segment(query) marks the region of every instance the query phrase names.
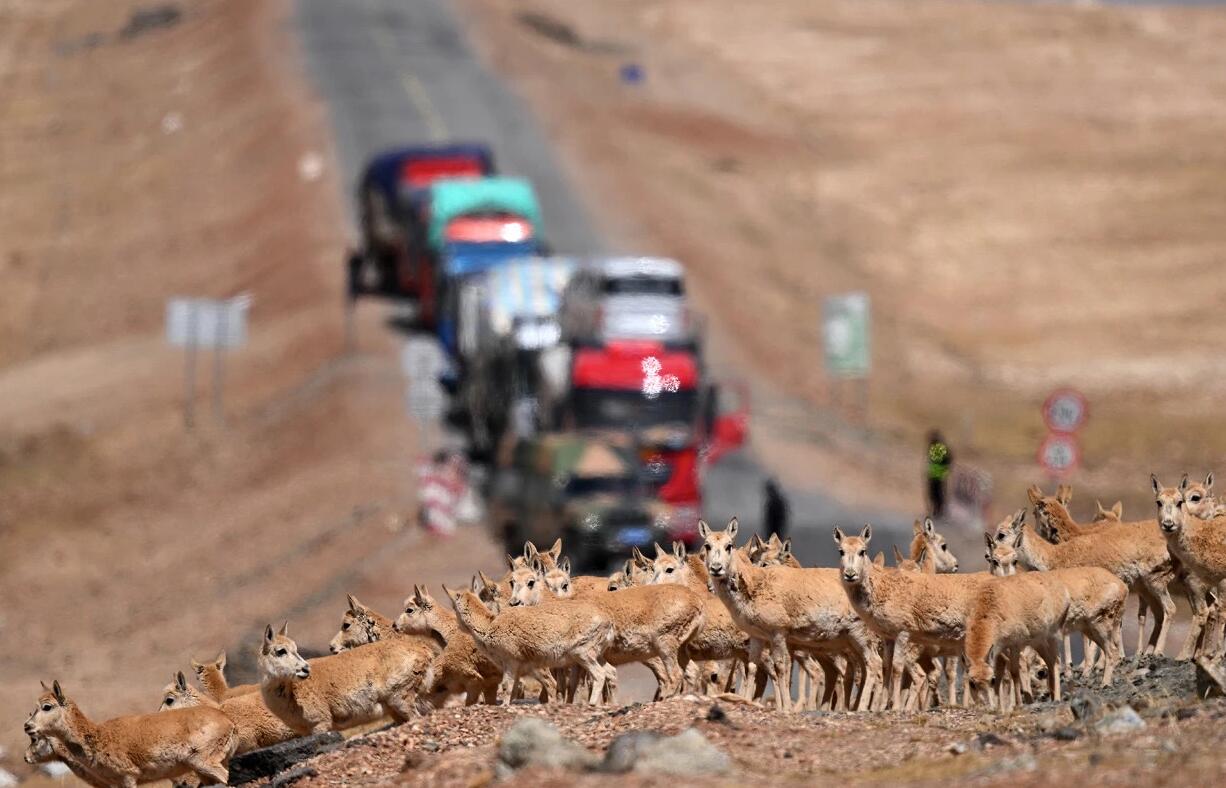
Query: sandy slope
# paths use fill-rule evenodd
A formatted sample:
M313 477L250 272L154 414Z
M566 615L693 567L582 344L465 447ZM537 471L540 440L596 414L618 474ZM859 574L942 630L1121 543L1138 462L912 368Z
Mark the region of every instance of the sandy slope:
M870 496L876 481L914 486L918 437L932 424L944 426L962 454L995 472L1004 509L1038 473L1032 461L1043 431L1037 407L1055 384L1076 384L1092 397L1093 418L1085 436L1086 469L1073 480L1086 490L1146 507L1147 470L1201 468L1221 455L1226 435L1207 415L1223 389L1220 259L1226 246L1226 188L1223 181L1226 86L1221 8L1134 8L1095 5L879 0L744 2L501 0L467 5L491 61L508 73L544 116L576 174L597 195L602 219L638 247L684 258L707 308L750 369L819 408L829 408L832 393L820 368L818 306L823 295L855 288L870 291L876 313L870 423L887 444L874 463L837 444L834 465L860 466L848 487ZM642 64L647 79L635 88L618 83L618 68L627 61Z
M0 92L6 99L0 130L0 485L0 694L0 744L18 754L23 744L19 726L43 679L59 677L95 715L153 709L157 689L190 658L237 645L267 619L289 616L308 645L320 646L335 629L346 589L389 611L401 602L403 583L380 585L379 578L403 570L406 555L431 563L430 582L467 578L447 571L449 550L388 529L411 509L415 434L402 418L403 381L378 309L363 315L361 354L342 356L340 271L344 218L322 113L307 89L282 2L185 2L179 24L133 37L120 36L135 2L0 2ZM181 424L182 355L162 344L163 299L174 294L226 295L252 293L251 343L229 357L224 429L207 412L208 357L201 359L201 429L186 435ZM465 536L465 571L494 562L481 541ZM312 153L325 162L318 180L300 178L299 162Z

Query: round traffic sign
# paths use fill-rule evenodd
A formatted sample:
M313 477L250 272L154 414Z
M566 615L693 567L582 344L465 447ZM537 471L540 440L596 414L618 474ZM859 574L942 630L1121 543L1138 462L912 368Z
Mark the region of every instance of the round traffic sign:
M1040 446L1038 453L1038 461L1048 473L1057 476L1067 474L1077 467L1080 461L1080 449L1076 438L1069 434L1053 433L1048 435Z
M1084 395L1074 389L1064 388L1052 392L1043 404L1043 418L1049 430L1059 433L1072 433L1079 429L1087 421L1089 411L1088 402Z

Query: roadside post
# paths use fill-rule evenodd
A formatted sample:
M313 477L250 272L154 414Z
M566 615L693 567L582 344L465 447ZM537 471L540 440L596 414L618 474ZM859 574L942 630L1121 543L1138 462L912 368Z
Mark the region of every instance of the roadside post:
M852 413L857 412L863 422L867 422L868 398L868 379L871 369L871 311L869 294L860 291L825 297L822 310L822 326L825 370L831 381L832 403L836 410L840 408L843 398L842 390L849 382L854 388L854 400L851 406Z

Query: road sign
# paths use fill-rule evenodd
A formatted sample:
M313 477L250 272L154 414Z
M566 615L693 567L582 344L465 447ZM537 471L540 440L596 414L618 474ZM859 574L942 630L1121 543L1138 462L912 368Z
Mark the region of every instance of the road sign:
M825 298L823 306L822 319L826 371L833 376L847 378L864 378L869 374L871 362L870 343L870 302L868 294L863 292L854 292Z
M1081 454L1079 444L1072 434L1050 433L1040 446L1038 453L1038 461L1051 476L1061 476L1066 475L1076 468L1080 461Z
M1072 434L1085 424L1089 411L1088 402L1084 395L1074 389L1064 388L1052 392L1043 404L1043 416L1048 429L1055 433Z
M185 347L190 345L233 348L245 344L247 333L247 314L252 300L249 295L242 295L235 298L222 300L197 298L172 298L166 304L166 329L167 341L172 345Z

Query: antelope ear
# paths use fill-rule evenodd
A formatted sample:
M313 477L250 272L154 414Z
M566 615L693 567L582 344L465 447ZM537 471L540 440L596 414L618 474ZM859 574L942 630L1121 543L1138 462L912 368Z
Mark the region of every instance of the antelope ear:
M538 575L543 575L545 571L544 564L539 553L531 558L531 569Z
M623 574L626 579L629 580L633 579L633 571L634 563L633 559L627 559L623 569Z
M836 526L833 530L833 537L836 544L841 544L845 536L841 529Z
M347 601L349 608L349 610L356 613L361 611L362 607L361 603L351 594L347 594Z
M886 564L886 559L884 551L878 551L876 555L874 556L873 561L874 566L881 568L884 568Z
M1156 496L1161 490L1161 485L1155 474L1151 473L1151 483L1153 491Z
M1186 490L1188 485L1188 476L1186 472L1182 476L1181 481L1179 487L1180 490Z
M526 558L530 558L539 555L539 553L535 545L532 542L528 541L524 544L523 555Z
M454 590L450 589L446 584L441 584L442 589L449 600L452 602L453 606L457 603L461 595L462 591L458 589Z
M226 651L221 650L214 661L215 666L219 670L224 670L227 663Z
M726 529L730 539L735 539L739 526L738 518L733 517L730 521Z
M288 637L288 620L285 620L282 625L279 631L279 635Z
M935 537L935 529L933 521L931 517L925 517L923 524L923 531L926 536L931 537Z
M709 536L710 532L710 528L704 519L699 519L698 524L699 533L701 537L705 540Z
M1209 472L1206 476L1204 481L1204 485L1209 492L1212 488L1214 480L1214 476L1213 472Z
M199 677L203 672L206 667L206 665L197 661L193 659L189 661L193 670Z
M569 576L571 573L571 562L568 555L560 560L557 565L559 570Z
M872 529L871 525L866 523L863 527L860 533L860 536L866 544L871 541L872 533ZM931 524L930 519L925 521L926 531Z
M928 546L924 545L920 550L916 559L916 564L921 567L925 562L928 550Z
M683 541L677 540L672 543L673 554L676 559L683 562L686 558L686 546Z
M1123 513L1122 501L1118 501L1113 504L1110 511L1117 519L1122 519L1122 511Z
M785 561L792 556L792 543L790 537L783 541L779 549L779 556L781 561Z
M1058 486L1056 497L1058 502L1067 507L1071 501L1072 495L1072 485L1062 484Z
M1020 529L1019 530L1014 540L1013 545L1014 549L1016 550L1020 549L1023 537L1024 531Z
M50 691L51 689L44 681L40 679L40 684L41 688L45 691Z
M984 535L986 546L990 552L993 548L994 544L992 536L990 533L985 532Z
M177 688L181 691L187 691L187 684L185 676L183 672L179 671L176 675L176 684Z
M897 565L899 563L903 560L903 556L897 544L892 545L893 556Z
M271 643L274 639L274 633L273 629L270 624L266 626L264 635L264 639L265 643Z
M509 554L506 554L506 558L508 569L513 572L516 568L516 559Z
M923 532L923 524L921 520L917 518L913 523L913 534L918 535Z
M560 557L562 549L562 539L558 537L547 553L553 557L555 561Z
M66 699L62 691L60 684L57 679L53 681L52 691L55 698L60 706L66 706Z
M1020 530L1025 521L1026 509L1019 509L1014 515L1010 526L1015 530Z
M666 553L665 549L657 542L653 542L653 546L656 552L656 558L658 559Z

